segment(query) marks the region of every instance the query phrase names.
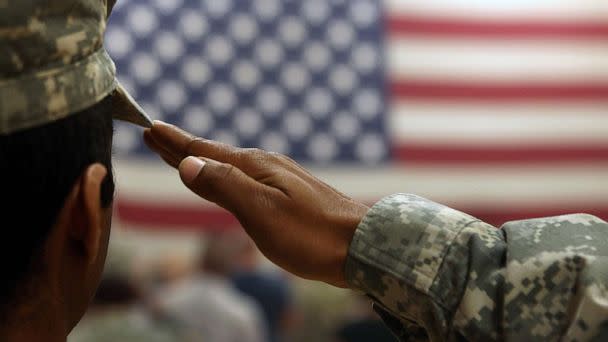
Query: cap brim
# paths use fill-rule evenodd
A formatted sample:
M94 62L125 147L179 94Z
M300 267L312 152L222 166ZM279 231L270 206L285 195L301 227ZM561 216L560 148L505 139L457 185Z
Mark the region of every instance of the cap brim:
M114 111L113 118L116 119L129 122L145 128L149 128L153 126L153 122L145 112L120 84L116 80L116 88L111 95Z

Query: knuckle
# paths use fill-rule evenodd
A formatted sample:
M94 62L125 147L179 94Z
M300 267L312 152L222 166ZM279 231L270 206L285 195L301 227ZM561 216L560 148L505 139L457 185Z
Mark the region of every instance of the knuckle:
M281 156L281 160L287 163L292 164L297 164L295 160L288 156L284 155L279 155Z
M275 152L269 152L268 155L269 160L277 164L283 164L288 161L288 157L285 156L285 155Z
M267 157L267 152L261 149L257 148L246 148L248 149L244 149L241 151L243 158L249 162L256 163L263 162Z
M288 156L279 153L273 152L270 155L270 159L272 163L273 164L283 169L285 168L290 169L293 167L298 165L293 159Z
M221 163L218 167L217 177L224 179L226 179L230 178L233 174L235 170L234 166L230 164Z
M269 157L269 158L274 159L281 159L282 155L276 152L269 152L267 153Z
M232 182L234 176L235 168L232 164L219 163L212 169L208 169L200 181L201 182L200 186L208 192L211 193L217 193L224 189L225 184Z
M197 137L193 137L188 143L186 147L185 151L187 155L192 156L197 155L197 147L205 141L203 138Z
M261 149L257 148L253 148L250 152L251 156L257 159L261 159L266 157L268 153L265 151Z

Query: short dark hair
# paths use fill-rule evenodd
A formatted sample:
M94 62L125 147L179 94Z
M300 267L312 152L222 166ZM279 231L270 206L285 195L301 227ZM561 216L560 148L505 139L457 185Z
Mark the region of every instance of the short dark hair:
M2 229L1 235L5 245L0 251L0 269L3 275L0 285L0 298L4 299L0 307L3 312L5 307L17 294L17 289L28 276L33 266L39 258L42 247L71 189L86 167L96 162L103 164L109 170L101 188L101 201L104 209L111 205L114 192L114 183L111 164L113 125L111 100L107 97L92 107L49 124L0 137L0 195L4 198L0 203Z

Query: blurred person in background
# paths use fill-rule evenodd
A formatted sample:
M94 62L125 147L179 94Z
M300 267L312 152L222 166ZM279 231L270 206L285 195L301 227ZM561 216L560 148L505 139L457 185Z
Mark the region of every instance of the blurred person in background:
M165 321L148 313L142 305L142 299L138 290L132 284L125 275L115 274L109 274L102 279L91 306L82 321L69 336L68 341L73 342L103 342L126 341L134 342L141 341L160 342L183 341L178 335L178 331L172 326L170 321Z
M185 278L190 276L193 271L191 263L182 256L174 254L163 254L162 260L158 260L149 265L150 269L148 274L144 282L145 282L149 292L153 292L159 289L170 287L172 284L176 284Z
M510 222L498 229L469 215L414 195L397 194L384 198L371 208L353 200L317 179L288 157L255 149L243 149L193 136L172 125L158 122L143 134L147 144L170 165L178 169L182 182L196 194L232 212L263 253L273 262L296 275L363 292L373 300L378 313L401 340L533 340L541 338L551 340L607 340L608 334L608 223L592 215L578 214Z
M2 209L4 230L3 237L9 247L3 248L0 257L3 274L0 290L2 301L0 308L0 341L63 341L85 312L99 282L104 264L110 233L114 187L111 156L114 117L145 126L152 123L116 81L114 65L101 44L107 17L114 1L73 0L68 1L0 1L0 174L2 193L5 199Z
M174 322L184 341L199 341L220 342L243 341L260 342L265 340L265 329L261 310L256 303L233 287L229 278L234 266L234 261L239 255L243 247L242 240L235 239L232 232L219 232L210 234L205 238L203 251L198 262L198 268L195 273L187 277L168 283L166 287L159 289L156 293L154 302L167 320Z
M260 308L264 319L267 341L272 342L277 342L285 340L283 336L288 335L291 329L296 323L295 309L292 302L292 290L288 278L284 275L277 272L254 270L243 272L239 272L233 275L231 279L235 288L243 294L255 301Z
M134 271L134 266L138 266L133 251L119 240L115 240L109 245L107 258L101 281L89 309L81 321L68 336L68 341L75 342L152 341L164 342L181 341L178 330L151 299L148 294L149 290L148 282L143 282Z
M238 250L236 255L232 258L234 262L233 269L231 273L231 280L235 288L245 295L251 298L259 305L263 314L266 330L267 341L276 342L283 340L282 336L286 335L296 323L295 309L293 305L293 298L292 287L286 275L276 271L262 269L260 263L259 252L251 239L241 230L235 230L231 234L233 235L232 242Z

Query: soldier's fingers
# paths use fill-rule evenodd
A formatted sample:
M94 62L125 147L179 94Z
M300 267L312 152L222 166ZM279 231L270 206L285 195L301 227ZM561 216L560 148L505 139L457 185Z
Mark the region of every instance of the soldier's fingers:
M190 134L175 126L159 121L155 121L154 126L150 129L151 137L156 143L167 151L176 159L182 160L188 156L198 156L213 159L225 163L238 164L235 155L238 154L239 148L225 144L197 137Z
M269 172L274 172L277 167L284 168L282 164L282 158L276 157L276 154L271 154L259 149L244 149L214 141L196 137L172 125L157 121L154 126L150 131L150 136L155 142L159 146L165 150L171 155L173 159L180 161L189 156L209 158L223 163L227 163L235 166L248 175L256 179L263 178L267 176Z
M180 161L178 161L169 157L161 156L161 157L165 163L166 163L172 167L176 169L178 168Z
M175 158L171 153L166 150L155 141L152 137L149 129L144 131L144 141L148 147L160 156L166 163L175 168L177 168L181 160L182 159Z
M258 215L266 216L271 214L268 210L274 206L269 205L279 200L282 193L256 181L231 164L223 163L208 158L186 157L179 165L180 176L184 184L195 193L201 197L213 202L232 212L238 219L246 219Z

